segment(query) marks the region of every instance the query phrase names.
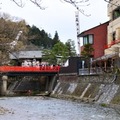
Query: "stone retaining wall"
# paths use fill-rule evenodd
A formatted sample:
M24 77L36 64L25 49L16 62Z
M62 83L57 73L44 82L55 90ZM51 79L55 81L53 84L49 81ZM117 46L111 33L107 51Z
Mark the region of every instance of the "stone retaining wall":
M79 76L70 74L65 75L61 74L63 75L59 75L59 79L57 84L52 94L52 96L59 97L76 100L78 101L93 102L101 104L103 103L108 104L120 104L120 87L119 80L120 82L120 77L116 77L114 74L96 75Z

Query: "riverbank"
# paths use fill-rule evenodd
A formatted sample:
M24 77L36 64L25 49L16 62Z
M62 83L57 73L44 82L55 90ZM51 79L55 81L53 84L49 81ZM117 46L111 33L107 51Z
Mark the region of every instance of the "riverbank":
M56 94L53 95L52 93L51 97L53 98L65 100L74 102L79 103L87 104L91 105L100 106L104 108L111 108L115 110L119 115L120 113L120 105L116 104L112 104L98 103L100 104L96 103L93 99L86 98L82 99L82 100L78 97L67 95L54 95Z
M111 108L107 108L99 106L100 105L89 104L79 103L66 100L56 99L48 97L47 96L47 100L46 97L32 96L28 96L30 97L6 97L0 98L0 106L7 109L9 111L4 114L0 115L0 120L40 120L120 120L120 114L115 110Z

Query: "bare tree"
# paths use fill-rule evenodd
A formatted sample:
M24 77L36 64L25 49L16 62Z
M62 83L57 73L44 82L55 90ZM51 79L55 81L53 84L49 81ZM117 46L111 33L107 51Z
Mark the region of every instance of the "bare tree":
M86 14L85 14L84 10L80 8L80 7L84 5L84 6L88 6L90 4L89 1L90 0L59 0L62 2L63 1L72 5L80 12L86 16L90 16ZM41 9L41 10L45 10L45 8L46 7L42 6L42 2L44 2L44 0L28 0L31 2ZM17 6L21 7L24 7L25 1L27 0L10 0L13 1Z
M46 8L42 7L41 3L42 5L42 0L28 0L37 6L41 9L44 10ZM17 6L22 7L24 7L24 1L27 1L25 0L10 0L13 1Z
M5 62L9 61L9 53L15 51L22 49L24 41L25 41L27 32L26 24L24 20L17 22L12 21L10 16L10 20L9 18L9 15L7 14L5 15L4 13L3 17L0 13L0 27L1 25L0 30L0 64L7 63ZM19 40L16 45L16 46L11 48L11 43L16 42L15 40L17 39L19 31L22 31L23 34L20 36Z
M90 16L90 14L86 14L84 10L79 7L85 6L89 6L90 5L89 0L62 0L72 5L80 12L84 15L86 16Z

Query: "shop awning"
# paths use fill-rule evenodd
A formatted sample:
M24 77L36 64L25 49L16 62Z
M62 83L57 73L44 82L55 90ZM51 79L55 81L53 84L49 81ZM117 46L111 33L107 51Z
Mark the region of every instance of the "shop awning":
M95 59L91 62L101 61L108 60L106 59L112 58L119 57L118 53L114 53L112 54L108 54L98 58Z

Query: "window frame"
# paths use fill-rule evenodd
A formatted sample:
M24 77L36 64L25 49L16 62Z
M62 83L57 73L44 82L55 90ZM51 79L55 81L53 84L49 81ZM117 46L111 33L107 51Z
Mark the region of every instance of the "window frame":
M93 34L89 34L84 36L83 37L83 45L88 44L94 44L94 35ZM93 39L90 39L90 35L91 37ZM91 41L91 42L90 43L90 41Z
M112 41L115 41L116 39L116 34L115 30L112 34Z
M120 7L117 7L114 11L113 9L112 16L113 21L114 20L120 17Z

